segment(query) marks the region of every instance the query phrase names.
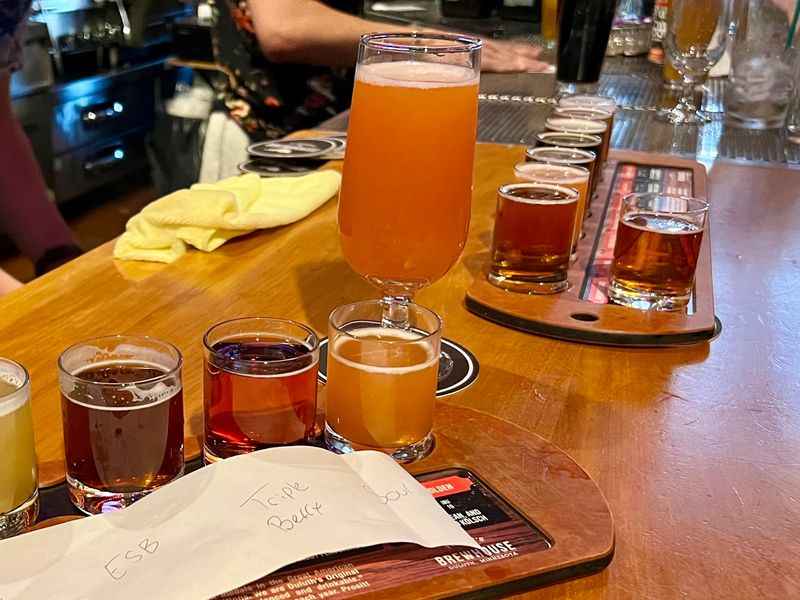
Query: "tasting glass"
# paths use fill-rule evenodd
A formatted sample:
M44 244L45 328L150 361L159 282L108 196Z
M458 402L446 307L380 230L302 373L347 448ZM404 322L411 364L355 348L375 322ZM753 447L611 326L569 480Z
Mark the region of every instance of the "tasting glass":
M490 283L507 290L531 294L551 294L561 292L568 288L567 278L578 209L579 193L567 187L538 183L507 184L498 189L497 206L491 254L492 264L488 279Z
M566 148L591 152L595 155L596 159L592 164L590 168L592 174L590 195L593 195L601 178L603 169L603 165L601 159L603 142L602 137L590 134L566 132L546 131L537 134L535 138L537 147L553 147Z
M553 111L553 116L560 117L596 121L602 121L607 125L603 135L603 143L601 161L606 162L610 145L610 141L613 125L614 113L609 110L601 108L581 107L568 107L556 106Z
M595 135L601 137L602 142L599 155L601 163L605 162L607 156L608 150L609 128L606 122L601 120L596 120L584 119L554 115L546 119L545 124L545 128L549 131L569 133L579 133Z
M374 300L345 305L337 308L329 316L328 371L326 387L326 416L325 437L327 446L338 453L369 449L387 453L400 462L409 462L424 457L433 447L432 431L442 326L441 320L435 312L413 303L408 304L409 328L386 327L382 322L386 300Z
M145 336L118 335L93 339L71 346L62 353L58 361L66 462L66 481L69 497L77 508L88 514L113 511L127 506L156 489L180 477L184 470L184 436L182 378L183 359L179 350L171 344Z
M590 173L588 169L574 165L558 165L531 161L519 163L514 168L515 177L521 182L530 182L557 185L573 189L579 193L573 237L572 250L573 259L577 258L577 246L583 231L583 223L586 213L590 181Z
M305 443L314 437L317 400L317 378L319 359L319 340L314 331L305 325L290 320L252 317L229 320L213 325L204 335L204 440L203 455L206 463L270 447Z
M701 199L656 193L626 195L623 201L615 245L608 296L613 303L644 310L683 310L690 302L709 204Z
M36 521L39 508L38 481L31 406L31 387L28 373L23 366L9 359L0 358L0 446L3 450L0 460L0 540L19 534Z
M670 60L680 75L682 83L681 99L675 107L670 110L659 113L659 118L675 124L697 125L709 122L710 117L698 109L694 102L694 88L708 73L723 55L728 44L732 12L731 8L734 0L672 0L668 15L667 32L664 42L666 53L666 60Z

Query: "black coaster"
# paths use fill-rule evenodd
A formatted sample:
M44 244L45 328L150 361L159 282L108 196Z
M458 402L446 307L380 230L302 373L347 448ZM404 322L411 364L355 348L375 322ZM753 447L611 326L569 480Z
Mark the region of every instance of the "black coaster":
M444 378L440 379L438 383L436 396L441 397L450 395L467 388L477 380L479 373L479 363L475 356L464 347L448 339L442 339L441 349L452 361L452 367ZM318 379L324 384L327 380L327 357L328 337L320 341L320 351Z
M248 147L248 154L262 158L307 158L322 157L328 153L342 148L342 141L322 138L311 138L307 139L286 139L255 143Z

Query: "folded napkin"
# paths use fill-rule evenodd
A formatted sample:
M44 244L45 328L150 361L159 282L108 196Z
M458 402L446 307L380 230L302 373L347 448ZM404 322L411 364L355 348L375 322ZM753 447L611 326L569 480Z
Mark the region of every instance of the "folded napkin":
M114 250L114 257L121 260L138 260L171 263L185 253L187 244L204 251L213 251L231 238L249 233L254 230L288 224L304 218L336 194L342 178L337 171L325 170L298 177L261 178L253 173L225 179L215 184L196 184L187 190L180 190L153 202L128 221L125 231L117 241Z

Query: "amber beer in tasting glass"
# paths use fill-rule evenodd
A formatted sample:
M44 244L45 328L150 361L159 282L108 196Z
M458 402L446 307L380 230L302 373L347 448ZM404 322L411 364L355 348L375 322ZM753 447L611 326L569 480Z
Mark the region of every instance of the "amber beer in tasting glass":
M70 499L77 508L89 514L112 511L129 505L152 491L182 475L184 468L183 400L182 389L182 355L173 345L148 337L121 335L94 339L74 345L63 352L58 361L67 474L66 481Z
M459 258L468 236L477 122L480 40L455 35L433 34L372 34L361 38L350 117L338 220L343 255L353 269L381 290L383 297L408 302L417 290L441 278Z
M696 269L708 212L708 203L699 199L651 193L629 195L624 198L614 251L609 297L614 303L647 310L679 310L685 308L691 297Z
M290 320L267 318L239 318L219 323L210 328L204 337L205 362L204 367L204 461L211 462L269 447L304 443L314 436L316 412L319 345L317 335L308 327Z
M498 191L498 199L492 247L492 264L488 279L492 284L508 290L533 294L549 294L564 291L568 286L567 280L579 195L575 190L560 186L536 183L520 183L502 186Z
M341 452L369 449L385 452L400 462L409 462L423 457L431 450L433 442L432 431L441 337L441 319L432 311L410 302L408 306L409 329L381 325L384 299L345 305L333 310L329 319L328 376L326 387L326 443L330 449Z
M579 193L579 197L573 236L572 250L573 256L577 249L577 244L582 234L584 215L589 190L590 172L585 168L577 166L559 165L536 162L523 162L516 165L514 169L515 175L518 181L558 185L573 189Z
M0 540L20 533L35 522L39 507L37 469L30 398L31 388L28 373L22 365L8 359L0 358L0 446L2 450L0 457Z

